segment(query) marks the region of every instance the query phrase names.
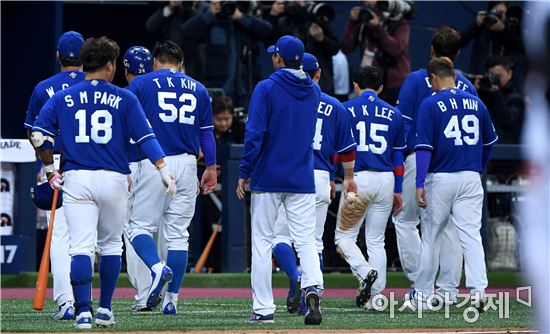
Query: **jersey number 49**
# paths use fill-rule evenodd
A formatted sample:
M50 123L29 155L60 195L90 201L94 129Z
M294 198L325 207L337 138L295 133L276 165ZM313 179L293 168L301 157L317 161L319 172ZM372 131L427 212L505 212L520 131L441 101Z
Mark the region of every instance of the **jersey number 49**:
M464 142L468 145L476 145L479 140L479 122L478 118L474 115L468 114L470 115L464 115L461 121L461 127L459 125L458 116L454 115L452 116L444 130L445 137L450 139L454 139L454 146L462 146ZM462 136L461 128L466 134L465 136Z

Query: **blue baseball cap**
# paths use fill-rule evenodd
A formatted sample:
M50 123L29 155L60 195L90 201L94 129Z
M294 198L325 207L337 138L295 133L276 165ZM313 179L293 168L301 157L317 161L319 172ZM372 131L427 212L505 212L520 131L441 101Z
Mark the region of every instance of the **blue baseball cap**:
M283 59L291 61L301 62L304 52L304 45L301 40L293 36L289 35L285 35L280 38L275 45L270 46L266 51L271 54L276 53L280 55Z
M316 58L313 54L308 53L304 53L302 61L302 67L304 71L309 71L318 70L319 66L318 62Z
M123 59L123 64L126 69L130 72L134 74L143 74L151 72L153 69L153 58L151 52L147 48L140 46L133 46L128 49L125 53Z
M51 210L52 206L54 191L48 182L42 184L31 188L31 196L32 200L37 207L43 210ZM58 195L57 203L56 204L56 208L61 208L63 203L62 196L62 191L60 191Z
M84 43L84 38L80 33L73 31L69 31L62 34L59 38L57 50L62 58L78 59L80 54L80 49Z

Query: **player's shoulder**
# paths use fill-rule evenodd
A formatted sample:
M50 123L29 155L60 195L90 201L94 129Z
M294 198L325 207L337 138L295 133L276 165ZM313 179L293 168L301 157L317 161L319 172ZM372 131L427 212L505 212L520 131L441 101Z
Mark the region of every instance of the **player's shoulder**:
M425 68L422 68L415 71L410 72L407 76L406 79L407 82L419 82L425 80L426 75L427 77L427 72Z
M375 98L376 103L380 106L384 108L386 108L393 111L395 116L396 114L398 118L402 118L402 115L398 108L392 105L386 101L377 96Z
M476 90L474 84L466 77L459 71L456 71L457 77L457 81L461 81L464 86L468 88L469 89L465 90L473 95L477 95L477 93L475 94L472 93L477 91Z
M339 106L342 104L339 100L323 92L322 91L320 97L323 102L334 105Z

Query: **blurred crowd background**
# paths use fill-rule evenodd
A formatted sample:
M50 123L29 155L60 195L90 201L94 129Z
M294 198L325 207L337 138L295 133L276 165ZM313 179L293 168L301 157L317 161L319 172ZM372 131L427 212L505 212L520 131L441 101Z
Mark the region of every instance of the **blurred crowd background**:
M181 46L185 55L185 73L205 84L211 95L214 115L215 135L218 145L242 143L249 99L256 83L272 73L271 60L265 49L283 35L291 34L303 40L306 51L316 55L323 73L320 85L323 91L343 101L351 99L353 73L362 66L374 65L382 71L384 89L380 97L395 106L400 88L408 73L426 65L430 57L430 43L433 32L444 24L461 32L463 48L455 64L456 68L474 83L480 96L490 111L502 144L519 144L526 103L530 100L523 91L527 67L522 35L522 21L530 18L522 2L504 1L440 1L418 2L404 0L370 1L180 1L159 2L129 1L2 2L2 125L2 138L25 138L23 123L29 97L35 84L58 71L54 55L57 38L63 31L74 30L88 37L105 35L117 41L123 51L134 44L152 48L157 40L171 39ZM503 192L486 200L490 217L511 221L513 203L518 198L511 192ZM518 163L507 163L501 168L490 167L489 183L508 182L510 177L518 179ZM213 203L205 201L202 219L210 223L216 223L220 216ZM389 267L399 267L397 253L388 250ZM124 71L120 70L114 80L115 85L125 86ZM390 235L386 239L390 250L394 239ZM211 234L204 232L205 240Z

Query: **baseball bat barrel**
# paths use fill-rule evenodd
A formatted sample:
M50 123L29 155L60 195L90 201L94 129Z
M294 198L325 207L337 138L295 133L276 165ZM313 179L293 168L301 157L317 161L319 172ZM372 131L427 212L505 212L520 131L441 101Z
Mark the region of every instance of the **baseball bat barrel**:
M221 223L217 223L204 249L195 266L195 272L202 272L202 269L204 266L213 246L215 239L221 227Z
M49 268L50 253L52 234L54 223L55 214L57 201L59 192L58 189L54 189L53 199L47 234L44 248L40 264L36 285L35 294L33 302L33 309L41 311L43 310L45 301L47 285L48 284Z

